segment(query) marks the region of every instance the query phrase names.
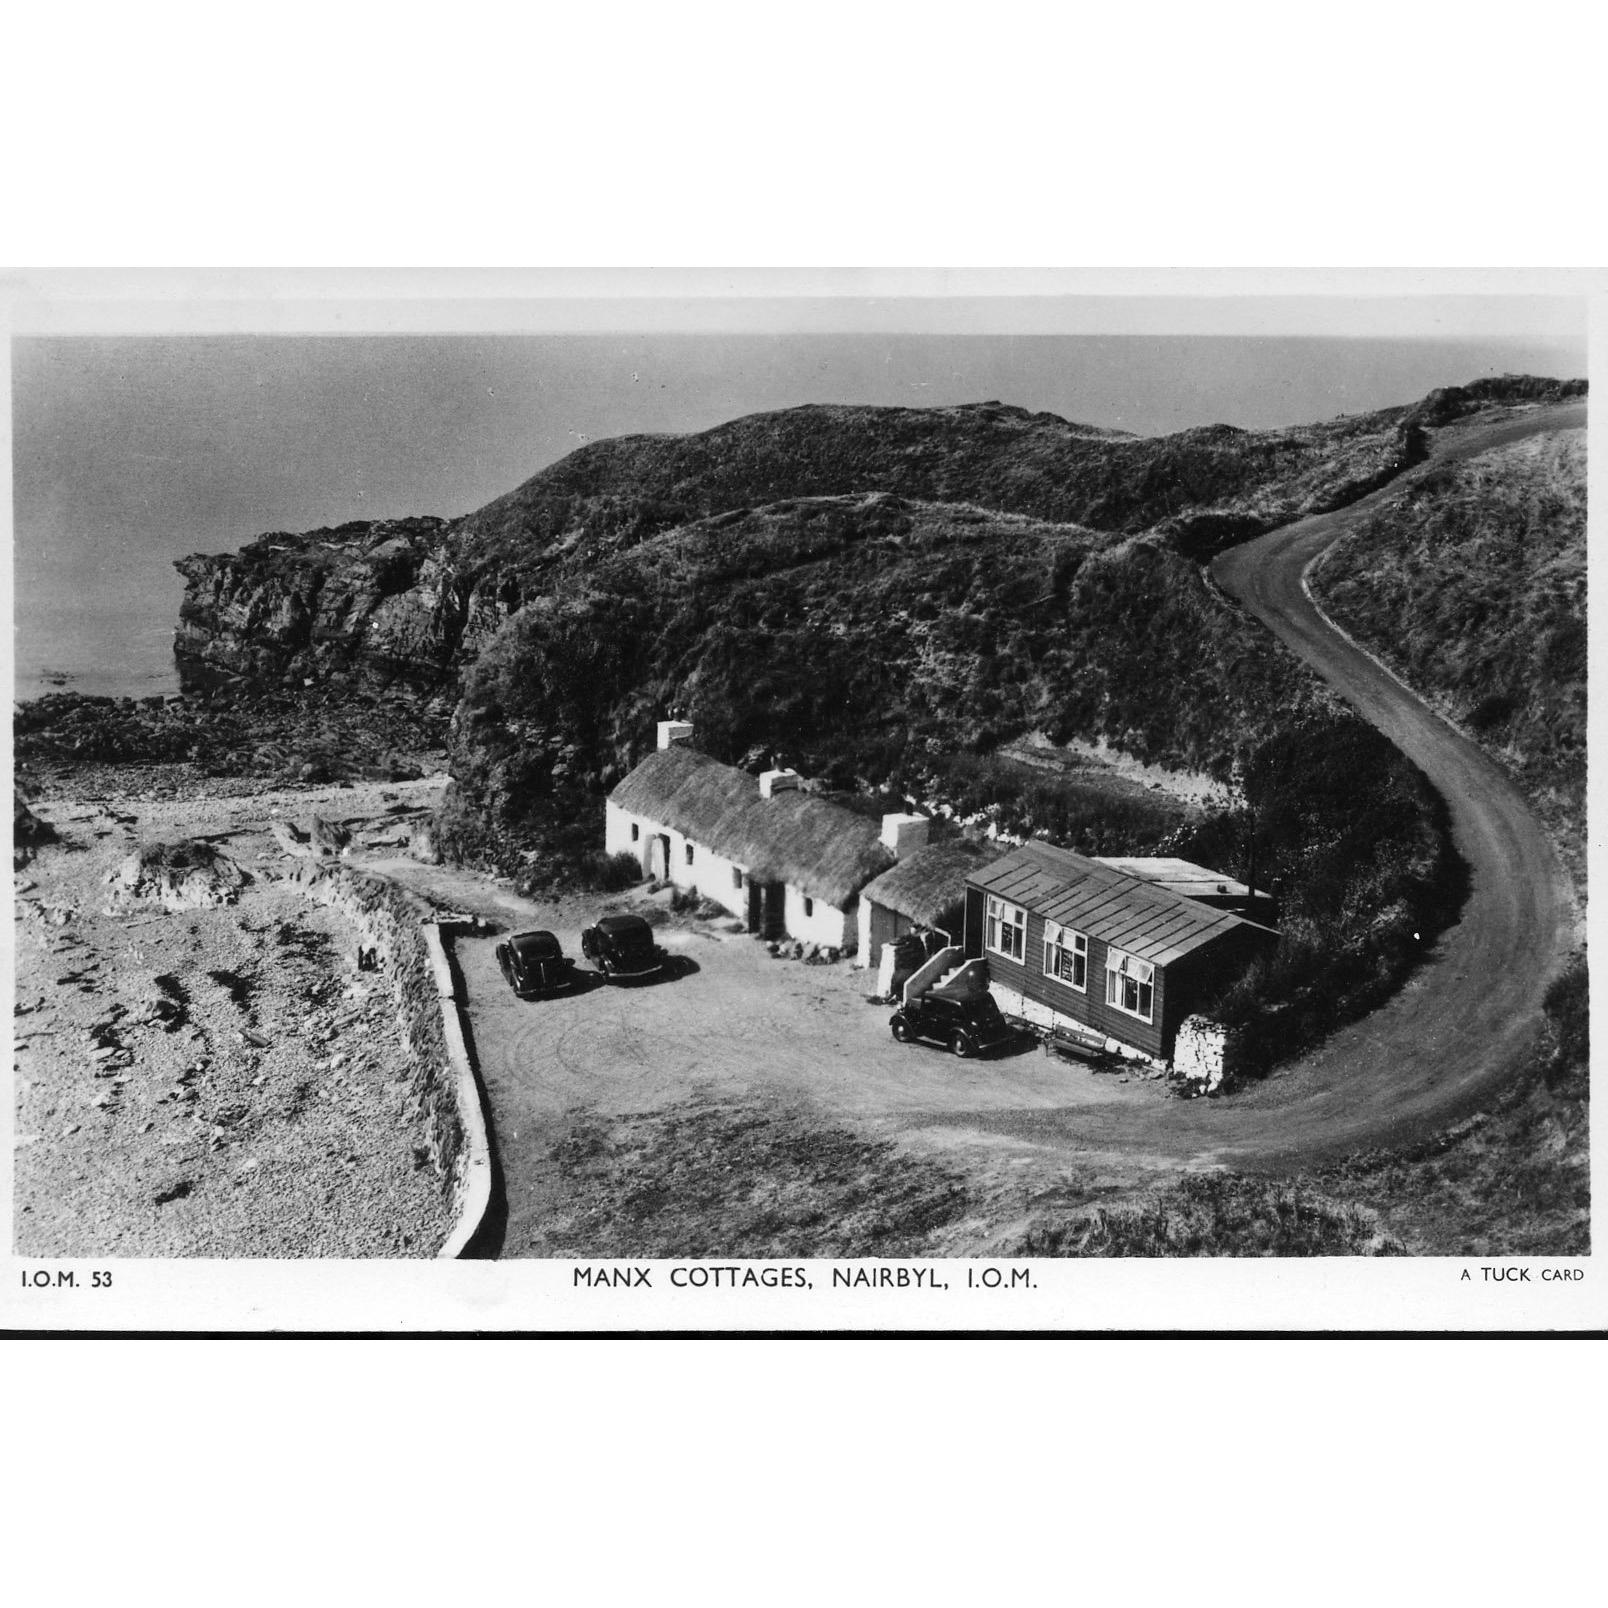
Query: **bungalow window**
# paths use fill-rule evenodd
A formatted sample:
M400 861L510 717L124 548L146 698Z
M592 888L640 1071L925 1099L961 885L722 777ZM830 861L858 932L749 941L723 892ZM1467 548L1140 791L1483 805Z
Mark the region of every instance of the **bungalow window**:
M986 943L988 949L1005 957L1021 963L1025 960L1026 911L990 895L987 900Z
M744 885L744 872L739 868L734 866L732 869L732 879L734 889L741 890Z
M813 899L806 895L803 899L803 911L806 918L813 917Z
M1087 992L1088 939L1086 935L1052 922L1046 922L1044 938L1044 972L1046 976L1057 979L1080 992Z
M685 863L690 866L694 863L694 846L690 841L685 844Z
M1153 1022L1153 965L1113 948L1107 956L1107 1004L1146 1022Z
M631 842L637 842L640 838L640 827L639 823L632 823L631 828Z

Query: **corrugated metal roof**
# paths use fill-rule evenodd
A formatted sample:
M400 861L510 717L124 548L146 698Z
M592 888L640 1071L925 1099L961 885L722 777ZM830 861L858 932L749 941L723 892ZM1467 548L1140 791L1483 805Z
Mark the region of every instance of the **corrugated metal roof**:
M1266 928L1100 862L1041 842L1031 842L968 878L968 883L1155 964L1165 965L1238 928L1273 935Z

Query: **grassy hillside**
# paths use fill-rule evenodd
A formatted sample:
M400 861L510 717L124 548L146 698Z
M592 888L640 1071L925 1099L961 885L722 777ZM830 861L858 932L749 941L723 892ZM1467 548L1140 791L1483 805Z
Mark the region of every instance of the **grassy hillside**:
M1391 498L1315 568L1311 584L1326 610L1509 766L1562 840L1573 870L1582 875L1586 764L1586 447L1584 430L1533 438L1447 467Z
M746 417L695 435L622 437L585 446L460 522L455 543L466 567L532 578L556 562L627 546L674 527L784 499L882 491L922 501L964 503L1112 532L1136 533L1179 515L1214 509L1255 529L1351 498L1397 469L1406 450L1402 408L1269 433L1213 425L1158 438L1134 438L993 402L936 409L812 405Z
M1009 514L874 495L856 498L791 499L670 531L556 583L550 593L520 611L469 672L455 726L453 773L463 791L493 818L514 821L559 778L607 785L643 755L661 711L675 704L698 724L700 747L734 762L756 747L844 783L913 785L951 754L980 754L1035 728L1055 739L1100 732L1137 755L1227 775L1267 709L1327 708L1327 699L1292 657L1210 589L1196 566L1153 540L1113 538Z

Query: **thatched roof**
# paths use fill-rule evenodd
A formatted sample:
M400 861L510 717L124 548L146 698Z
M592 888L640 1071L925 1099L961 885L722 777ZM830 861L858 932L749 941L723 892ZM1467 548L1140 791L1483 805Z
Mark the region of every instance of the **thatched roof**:
M862 891L862 896L923 926L934 926L944 913L963 898L967 877L1004 853L1006 849L965 839L951 839L919 850L880 875Z
M682 744L651 753L618 784L609 797L619 807L674 829L742 867L757 879L783 881L839 909L846 907L866 882L894 863L892 854L880 841L879 823L796 790L763 799L755 778Z

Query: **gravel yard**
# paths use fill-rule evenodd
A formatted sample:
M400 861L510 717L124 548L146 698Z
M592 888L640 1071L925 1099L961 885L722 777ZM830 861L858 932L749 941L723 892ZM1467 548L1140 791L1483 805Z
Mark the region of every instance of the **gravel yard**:
M867 1003L875 977L852 964L813 965L777 958L728 920L672 915L660 895L583 896L536 904L475 873L393 859L376 866L436 901L482 917L500 932L547 927L578 958L580 930L607 907L647 911L675 965L646 985L590 985L569 995L521 1001L499 975L494 936L456 939L474 1043L507 1192L504 1256L615 1255L974 1254L1026 1222L1039 1199L1149 1177L1147 1162L1093 1163L1034 1133L1035 1120L1176 1107L1160 1082L1094 1071L1024 1044L994 1057L960 1060L937 1046L893 1041L887 1005Z
M451 1230L440 1181L429 1163L385 975L358 969L355 933L342 918L273 879L284 858L269 830L273 819L301 818L314 811L395 829L398 811L434 801L426 783L227 798L121 796L33 805L60 835L16 873L14 1247L22 1255L226 1256L432 1256ZM117 897L107 881L136 843L205 839L251 876L235 904L173 910L151 897Z

